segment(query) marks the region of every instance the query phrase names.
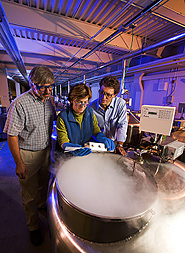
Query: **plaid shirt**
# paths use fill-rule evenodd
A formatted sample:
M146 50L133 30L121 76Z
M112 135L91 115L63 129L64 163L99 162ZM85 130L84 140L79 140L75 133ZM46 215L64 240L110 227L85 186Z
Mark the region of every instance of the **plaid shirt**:
M35 151L42 150L49 146L51 139L51 135L53 126L53 122L55 115L55 109L50 99L43 103L40 98L36 96L31 89L27 92L26 92L15 99L11 104L8 110L8 114L6 122L4 129L4 132L12 136L17 136L18 134L19 140L19 147L23 149L28 150Z
M114 97L111 102L106 111L103 110L99 104L99 99L97 99L90 104L96 116L101 130L106 136L114 141L116 140L121 142L125 142L127 135L127 129L128 125L127 116L126 102L121 98L117 97Z

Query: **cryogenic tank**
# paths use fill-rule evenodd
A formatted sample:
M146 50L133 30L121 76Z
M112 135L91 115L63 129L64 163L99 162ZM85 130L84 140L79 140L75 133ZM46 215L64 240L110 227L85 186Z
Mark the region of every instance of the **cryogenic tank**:
M79 245L86 243L92 245L91 243L107 245L121 241L127 240L142 231L148 223L153 215L153 208L156 202L158 189L154 177L139 164L130 158L110 153L93 153L85 157L72 157L64 162L60 167L57 173L56 177L51 185L48 206L49 211L48 216L52 241L56 252L89 252L79 250L77 241L79 241ZM97 252L96 250L91 252Z

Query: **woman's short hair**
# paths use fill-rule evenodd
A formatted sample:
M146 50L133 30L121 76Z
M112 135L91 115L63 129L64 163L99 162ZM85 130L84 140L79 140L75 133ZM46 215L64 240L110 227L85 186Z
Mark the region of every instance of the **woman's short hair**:
M50 70L49 68L43 65L36 65L31 71L29 75L30 85L31 87L31 83L37 84L37 85L54 84L55 80L54 75Z
M101 89L101 87L102 85L106 87L113 88L114 90L114 94L118 94L120 89L120 83L115 76L107 76L102 79L101 80L99 84Z
M74 100L76 99L78 100L83 99L88 96L88 100L89 99L92 97L92 93L90 87L89 87L86 85L82 83L77 83L79 84L74 85L71 89L68 96L68 99L70 103Z

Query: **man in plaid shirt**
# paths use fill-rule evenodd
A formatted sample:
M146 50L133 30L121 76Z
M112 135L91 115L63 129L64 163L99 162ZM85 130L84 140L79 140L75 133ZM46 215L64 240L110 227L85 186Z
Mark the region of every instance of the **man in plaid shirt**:
M27 219L27 224L31 241L35 245L41 244L42 238L39 226L39 222L38 209L46 207L48 183L50 176L49 170L50 164L50 146L53 123L55 115L55 109L54 100L51 94L54 82L54 75L48 68L42 65L38 65L32 69L29 76L30 86L30 90L22 94L13 101L9 107L7 119L4 129L4 131L7 135L8 144L16 165L16 174L19 178L21 189L21 195L23 204Z

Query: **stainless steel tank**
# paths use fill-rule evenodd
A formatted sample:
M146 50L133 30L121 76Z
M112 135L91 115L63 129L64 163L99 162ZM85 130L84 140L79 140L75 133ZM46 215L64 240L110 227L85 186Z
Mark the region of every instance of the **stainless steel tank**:
M113 245L119 248L120 242L124 243L129 241L130 238L137 237L147 226L154 213L153 210L157 200L157 185L155 180L151 173L133 160L122 156L109 153L94 153L85 158L72 157L74 164L86 163L89 158L89 167L93 166L92 161L102 160L107 161L111 160L114 164L114 170L121 170L120 176L127 176L134 180L134 187L140 199L144 203L142 206L130 211L130 215L106 215L107 212L98 214L93 209L92 211L85 207L79 205L70 199L63 188L63 182L58 178L59 172L51 185L48 204L48 215L51 237L55 251L56 252L99 252L97 248L102 248L100 252L108 252L103 249L108 247L113 250L109 252L116 252ZM149 193L147 198L140 189L145 188L145 193ZM134 199L130 199L131 204L135 205ZM63 169L65 162L60 169ZM59 186L58 181L61 181Z

